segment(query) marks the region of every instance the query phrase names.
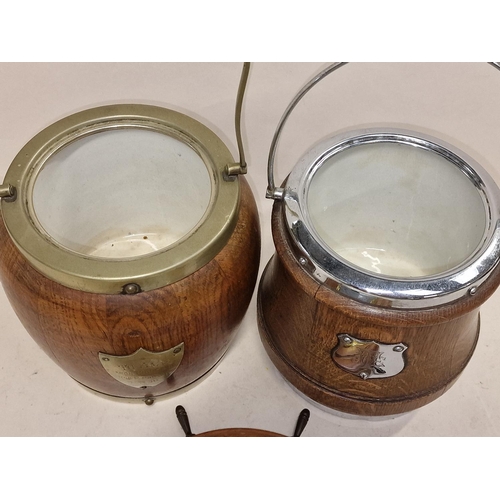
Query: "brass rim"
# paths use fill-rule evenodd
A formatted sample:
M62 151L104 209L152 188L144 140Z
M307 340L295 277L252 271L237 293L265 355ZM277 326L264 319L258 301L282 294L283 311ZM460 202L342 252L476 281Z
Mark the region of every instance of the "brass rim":
M225 246L235 227L238 213L240 191L237 176L229 178L225 175L226 167L234 163L233 157L222 141L209 129L197 121L183 114L164 108L146 105L128 104L105 106L86 110L69 116L44 129L25 145L15 158L8 170L4 182L13 186L17 195L15 202L3 199L1 204L5 225L17 248L37 270L49 278L68 287L88 292L112 294L150 290L162 287L186 277L205 265ZM197 152L207 167L212 183L212 196L210 204L202 221L181 240L163 250L134 259L110 260L81 255L62 247L37 227L32 217L32 189L37 176L48 159L62 148L78 139L100 132L121 128L140 128L167 134L185 143Z

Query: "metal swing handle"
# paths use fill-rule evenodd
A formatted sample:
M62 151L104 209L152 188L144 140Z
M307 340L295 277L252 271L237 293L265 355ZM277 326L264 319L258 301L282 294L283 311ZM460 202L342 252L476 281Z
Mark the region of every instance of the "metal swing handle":
M225 175L229 177L245 174L247 173L247 166L245 158L241 130L241 120L243 100L248 78L250 66L250 62L245 62L243 65L236 101L235 112L235 132L237 141L239 156L239 162L237 163L226 165L225 171ZM15 201L17 197L16 189L11 184L0 184L0 199L9 202Z
M241 120L243 100L248 78L250 66L250 62L245 62L243 66L237 95L235 111L235 129L239 155L239 163L226 166L226 175L229 176L238 175L247 173L247 166L245 158L241 130Z
M345 62L337 62L330 65L315 76L300 90L289 104L281 118L273 138L270 149L268 160L268 185L266 194L266 198L277 200L283 199L284 195L284 188L276 188L274 177L274 165L276 152L278 143L281 133L286 121L293 110L307 92L311 89L324 78L336 70L349 63ZM500 63L494 62L488 62L491 65L500 71Z

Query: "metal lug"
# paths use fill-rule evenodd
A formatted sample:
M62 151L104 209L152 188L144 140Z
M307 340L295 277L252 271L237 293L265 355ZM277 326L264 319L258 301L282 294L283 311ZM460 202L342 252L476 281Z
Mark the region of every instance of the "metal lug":
M16 188L9 184L3 184L1 185L0 186L0 198L4 199L4 201L9 201L7 202L15 201L17 194Z
M243 175L247 173L247 166L245 165L243 166L239 163L233 163L235 164L230 164L226 165L226 172L225 172L228 177L239 175Z

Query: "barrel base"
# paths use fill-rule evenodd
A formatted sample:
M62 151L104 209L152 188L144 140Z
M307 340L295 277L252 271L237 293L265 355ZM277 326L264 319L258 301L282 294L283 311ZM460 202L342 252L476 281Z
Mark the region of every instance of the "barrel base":
M478 320L473 346L459 371L436 387L424 392L392 398L366 398L356 397L342 392L332 387L326 387L306 374L296 366L280 352L276 345L263 313L262 302L262 287L259 286L257 305L258 310L257 314L260 336L265 349L271 360L282 376L301 394L317 403L319 407L323 406L341 412L363 416L376 417L402 414L419 408L433 401L442 395L455 383L473 355L479 336L480 324ZM263 280L269 267L263 273Z

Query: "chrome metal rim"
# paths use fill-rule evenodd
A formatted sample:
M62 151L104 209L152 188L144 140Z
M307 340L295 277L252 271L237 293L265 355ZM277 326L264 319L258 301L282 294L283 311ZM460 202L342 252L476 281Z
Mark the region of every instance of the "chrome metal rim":
M36 135L18 154L9 168L4 182L13 187L16 194L15 200L2 198L2 213L7 230L18 249L37 270L49 278L68 287L89 292L110 294L125 293L134 293L160 288L188 276L205 265L225 246L235 227L239 208L239 182L236 176L228 177L226 173L228 165L234 164L234 159L224 143L209 129L197 121L185 115L168 109L148 105L126 104L99 107L73 114L53 124ZM208 210L200 223L177 243L157 252L133 259L111 260L80 255L59 245L40 229L32 218L32 193L34 179L49 158L62 148L78 139L98 132L121 128L141 128L166 134L186 143L201 157L208 170L212 185L212 197Z
M297 164L290 175L284 188L285 218L295 256L303 269L319 282L340 293L361 302L388 308L411 309L427 308L452 302L468 294L474 294L478 287L484 282L500 260L500 216L499 209L500 191L489 175L477 162L450 144L425 135L399 129L372 130L366 129L336 136L320 143L305 155ZM402 143L428 150L442 156L463 172L478 191L483 201L487 222L481 243L459 266L442 273L415 278L390 277L369 272L350 263L324 244L311 224L306 203L307 192L313 175L326 159L348 148L359 145L382 142Z

